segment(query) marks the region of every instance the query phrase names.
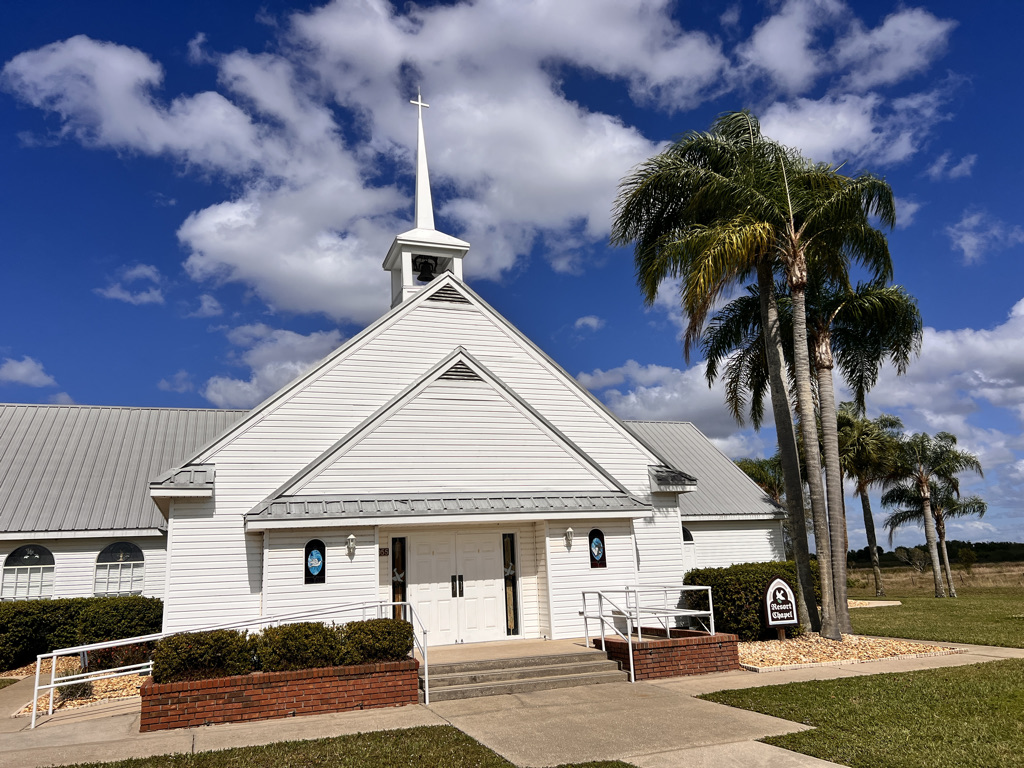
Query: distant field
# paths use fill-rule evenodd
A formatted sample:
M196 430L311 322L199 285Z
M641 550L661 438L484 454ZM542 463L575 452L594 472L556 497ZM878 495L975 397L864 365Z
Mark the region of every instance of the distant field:
M954 583L958 593L978 588L1000 587L1005 588L1015 587L1024 591L1024 562L1010 562L975 565L970 575L960 566L953 566ZM888 596L897 594L926 596L935 594L930 566L923 574L910 567L882 568L883 585ZM874 597L874 578L870 568L858 567L847 572L851 583L849 590L850 597Z

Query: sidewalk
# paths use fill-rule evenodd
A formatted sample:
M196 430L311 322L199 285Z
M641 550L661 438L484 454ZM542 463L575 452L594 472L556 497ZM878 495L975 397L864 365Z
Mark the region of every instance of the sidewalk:
M963 665L1006 658L1024 658L1024 649L941 643L967 650L962 654L763 673L740 671L633 684L621 683L412 706L140 734L138 700L80 708L44 717L34 731L28 730L29 719L5 717L32 697L31 678L0 691L0 768L26 768L184 752L194 752L294 740L322 738L360 732L450 723L519 766L547 766L570 762L620 759L643 768L666 768L670 766L760 768L797 768L832 764L760 743L759 738L808 729L803 725L696 699L696 695L717 690Z

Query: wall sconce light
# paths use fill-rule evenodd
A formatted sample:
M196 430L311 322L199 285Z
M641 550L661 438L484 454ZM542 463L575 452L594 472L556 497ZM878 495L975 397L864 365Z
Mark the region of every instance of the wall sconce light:
M347 552L350 557L354 557L356 549L356 538L354 534L350 534L347 538Z
M564 535L565 544L567 548L571 549L573 538L574 533L572 528L568 527L565 532Z

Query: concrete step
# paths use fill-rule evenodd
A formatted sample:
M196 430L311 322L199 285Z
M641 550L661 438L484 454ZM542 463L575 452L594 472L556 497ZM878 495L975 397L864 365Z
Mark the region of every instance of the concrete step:
M508 681L434 688L432 679L431 690L431 702L471 698L485 696L519 693L627 681L629 675L623 671L614 670L604 672L518 679ZM423 691L419 697L423 702Z
M430 676L482 672L489 670L536 667L566 664L581 663L607 659L606 654L600 651L593 650L562 654L557 654L519 657L444 663L430 663Z
M430 681L431 689L446 687L518 680L525 679L588 674L598 672L617 672L619 667L617 662L599 657L583 661L564 662L555 664L498 668L440 674L431 666L430 673Z

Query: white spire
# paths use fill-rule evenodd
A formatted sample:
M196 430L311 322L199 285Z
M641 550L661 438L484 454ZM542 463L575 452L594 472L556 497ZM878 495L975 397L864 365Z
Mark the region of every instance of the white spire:
M414 228L418 229L435 230L424 135L422 109L430 105L423 103L421 94L418 88L417 99L409 102L418 107L418 133L414 224Z

